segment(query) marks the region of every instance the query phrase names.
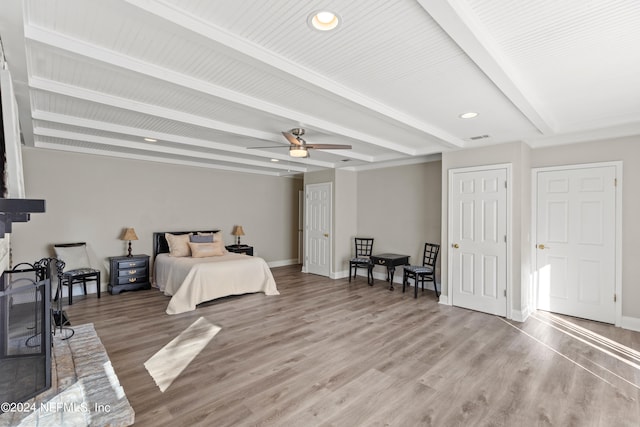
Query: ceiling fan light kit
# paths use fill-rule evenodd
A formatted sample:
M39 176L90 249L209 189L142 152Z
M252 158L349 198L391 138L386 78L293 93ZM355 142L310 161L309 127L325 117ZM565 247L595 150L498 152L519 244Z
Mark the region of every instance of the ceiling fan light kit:
M289 149L289 153L291 157L301 158L305 158L308 157L308 152L306 147L302 146L291 146Z

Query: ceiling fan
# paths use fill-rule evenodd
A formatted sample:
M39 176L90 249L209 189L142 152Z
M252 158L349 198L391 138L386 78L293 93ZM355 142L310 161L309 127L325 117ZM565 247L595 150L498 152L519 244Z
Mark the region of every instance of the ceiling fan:
M330 144L308 144L301 136L305 134L305 130L302 128L295 128L287 132L281 132L290 144L289 149L289 154L291 157L304 158L309 157L308 149L351 149L352 145ZM248 147L248 149L275 148L281 148L284 146L280 145L281 146L261 147Z

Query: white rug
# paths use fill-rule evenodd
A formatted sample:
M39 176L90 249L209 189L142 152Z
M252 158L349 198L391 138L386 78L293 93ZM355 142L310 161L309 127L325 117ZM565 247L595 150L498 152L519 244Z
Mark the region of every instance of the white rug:
M189 364L221 329L221 328L213 324L201 317L185 330L146 361L144 365L147 370L161 391L164 392Z

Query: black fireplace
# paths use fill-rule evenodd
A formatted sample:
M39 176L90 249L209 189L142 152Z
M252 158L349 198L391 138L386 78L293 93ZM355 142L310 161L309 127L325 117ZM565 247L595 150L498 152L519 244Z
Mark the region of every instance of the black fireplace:
M23 402L51 387L51 340L50 281L44 267L22 264L9 271L5 271L0 278L0 402Z

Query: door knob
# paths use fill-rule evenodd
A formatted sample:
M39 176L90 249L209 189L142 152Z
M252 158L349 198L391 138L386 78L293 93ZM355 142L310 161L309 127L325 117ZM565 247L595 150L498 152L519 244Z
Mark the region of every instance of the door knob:
M538 248L543 250L545 249L549 249L549 247L547 247L543 244L540 244L539 243Z
M457 249L458 247L459 249L459 245L457 243L453 243L455 244L452 244L452 247Z
M327 233L322 234L325 236L323 237L329 237L329 234Z

